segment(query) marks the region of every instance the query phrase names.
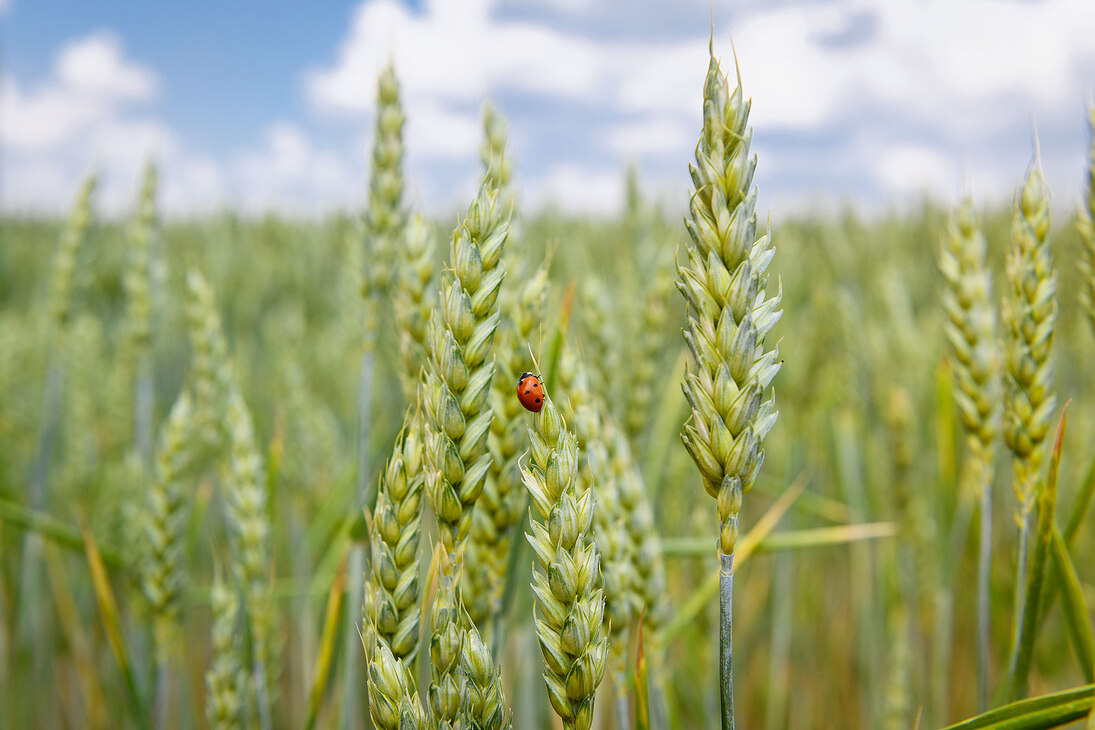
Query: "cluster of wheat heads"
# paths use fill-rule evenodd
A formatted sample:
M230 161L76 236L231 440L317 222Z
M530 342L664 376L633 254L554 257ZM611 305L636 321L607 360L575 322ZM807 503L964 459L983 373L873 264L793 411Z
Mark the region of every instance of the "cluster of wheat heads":
M400 90L393 67L380 76L367 213L318 221L217 219L160 222L156 166L147 165L127 221L98 220L93 184L82 188L69 222L5 221L0 290L0 687L3 726L272 727L711 727L720 724L720 691L732 688L741 723L773 728L842 725L931 728L984 709L959 727L1046 727L1090 714L1095 644L1090 623L1091 538L1083 528L1095 481L1087 477L1095 256L1095 147L1075 227L1061 205L1033 164L1007 214L963 204L906 218L783 222L771 239L756 217L748 102L713 60L709 68L686 227L644 202L632 175L623 221L521 215L502 115L484 109L481 185L448 241L405 197ZM537 416L520 407L513 385L524 370L542 376L549 401ZM665 295L674 240L686 237L675 274L684 298ZM1054 442L1066 399L1072 399L1062 460ZM738 619L738 656L731 655L730 606ZM698 474L716 506L692 492ZM773 383L783 405L776 430ZM683 420L686 449L672 445Z

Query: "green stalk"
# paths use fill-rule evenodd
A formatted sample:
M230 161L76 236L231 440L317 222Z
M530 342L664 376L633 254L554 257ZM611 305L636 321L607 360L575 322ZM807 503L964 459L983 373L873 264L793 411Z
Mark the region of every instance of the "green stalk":
M1083 589L1069 554L1065 541L1058 528L1054 525L1052 546L1052 554L1056 574L1064 587L1065 602L1063 607L1066 623L1077 659L1086 680L1090 682L1095 681L1095 637ZM1040 613L1046 614L1048 607Z
M983 711L988 708L988 691L989 649L991 637L990 613L991 607L990 593L991 587L992 503L991 488L987 486L981 492L981 526L978 553L977 582L977 636L978 658L978 707Z
M1039 604L1042 594L1051 542L1054 529L1054 516L1057 494L1057 485L1062 443L1067 419L1067 402L1059 423L1046 482L1039 495L1038 529L1025 601L1025 611L1016 641L1015 661L1010 693L1012 701L1020 700L1027 693L1028 677L1037 633Z
M1063 533L1063 545L1066 550L1070 548L1095 494L1095 460L1093 460L1087 471L1086 475L1071 511ZM1042 612L1042 621L1049 614L1056 600L1061 587L1061 574L1056 568L1056 562L1055 567L1050 574L1045 606Z
M720 578L719 582L720 604L720 681L721 723L723 730L733 730L735 725L734 721L732 629L733 621L733 555L720 554Z

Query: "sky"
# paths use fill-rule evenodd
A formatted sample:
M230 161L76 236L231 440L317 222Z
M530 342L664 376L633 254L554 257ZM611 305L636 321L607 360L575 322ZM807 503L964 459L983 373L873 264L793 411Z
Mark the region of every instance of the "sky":
M392 60L404 102L407 192L411 206L437 216L463 210L477 186L482 106L488 99L510 122L508 147L521 204L527 211L558 210L574 215L615 216L624 204L623 170L636 164L648 195L682 211L688 198L688 169L702 120L702 87L714 14L714 51L732 75L735 48L745 94L751 96L760 208L774 217L841 210L885 211L913 207L926 198L948 205L969 194L981 205L1007 204L1038 148L1057 208L1077 206L1090 145L1087 107L1095 91L1095 6L1093 0L740 0L712 3L708 0L365 0L358 2L138 2L134 0L0 0L0 210L48 215L68 210L82 178L93 170L100 176L100 206L107 215L122 216L133 208L141 167L151 155L161 168L161 206L169 216L198 215L227 208L256 216L272 210L306 217L360 209L365 198L378 71Z

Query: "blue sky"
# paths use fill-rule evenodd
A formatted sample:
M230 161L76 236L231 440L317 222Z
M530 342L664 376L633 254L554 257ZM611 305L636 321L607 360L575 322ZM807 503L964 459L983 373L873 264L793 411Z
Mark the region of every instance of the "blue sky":
M679 209L687 199L687 166L698 132L711 9L710 0L452 0L274 3L0 0L0 206L10 211L64 211L84 173L97 169L102 179L101 205L111 215L131 207L141 162L153 153L164 171L162 203L170 215L184 215L229 207L255 214L271 209L308 215L360 206L364 193L377 72L387 59L395 60L405 102L408 191L413 205L442 216L462 208L476 186L481 105L488 97L510 121L510 149L523 204L532 209L556 207L572 213L613 214L623 201L621 171L630 161L639 164L647 191ZM731 68L730 34L734 36L746 94L752 97L761 207L774 216L849 204L875 211L913 204L926 195L948 204L967 192L984 204L1007 201L1032 157L1032 128L1037 124L1042 160L1058 205L1075 206L1088 147L1085 106L1095 87L1095 2L1083 0L740 0L715 7L715 50Z

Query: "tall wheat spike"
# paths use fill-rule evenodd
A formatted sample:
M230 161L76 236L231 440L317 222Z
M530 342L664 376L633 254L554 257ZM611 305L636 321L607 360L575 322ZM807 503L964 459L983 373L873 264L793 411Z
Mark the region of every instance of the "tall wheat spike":
M687 369L683 388L692 410L692 420L686 424L681 438L701 474L706 491L716 499L721 570L720 684L723 728L733 728L732 625L733 561L742 496L752 488L763 461L762 443L778 418L773 399L763 400L763 394L780 368L777 348L765 351L764 338L780 318L780 294L766 300L767 270L774 254L769 233L757 238L756 191L751 186L757 159L749 154L752 132L747 126L750 104L743 99L740 78L733 92L712 51L704 88L703 129L690 170L695 189L686 223L690 238L687 263L678 265L678 287L689 303L684 337L692 353L692 365Z
M942 237L940 265L946 284L943 295L943 306L949 320L943 326L950 346L955 380L954 395L966 431L969 454L967 472L981 505L981 529L978 568L978 598L979 690L982 711L987 707L987 677L989 657L989 587L991 560L992 509L991 485L993 480L994 446L1000 423L1002 404L1000 376L1000 357L996 340L996 317L992 304L992 281L986 260L987 244L971 201L966 200L950 219Z
M427 452L429 467L425 484L426 496L438 522L440 543L439 580L437 596L432 609L430 655L433 678L428 693L433 722L440 728L454 728L467 721L491 722L493 717L505 717L504 705L488 707L467 705L473 694L467 692L469 677L463 664L466 653L474 648L465 638L476 629L463 606L460 589L464 553L475 503L481 492L492 461L487 441L493 415L488 399L495 368L491 349L500 318L497 300L506 269L501 257L509 229L509 218L498 202L498 192L486 178L464 219L454 232L450 249L450 265L441 281L439 306L430 317L429 331L430 359L424 394L429 424Z
M1057 274L1052 265L1049 236L1051 223L1049 200L1039 161L1035 159L1015 200L1012 224L1013 247L1006 261L1008 291L1000 310L1005 328L1004 357L1008 385L1004 421L1004 438L1013 455L1013 487L1017 502L1015 517L1020 530L1011 667L1014 672L1020 646L1025 606L1028 542L1031 514L1039 492L1046 451L1046 438L1052 425L1057 398L1054 388L1054 370L1051 355L1058 311L1057 292Z
M491 465L473 515L467 557L465 600L471 617L480 624L497 617L501 609L509 557L516 527L522 521L527 501L522 487L518 460L524 449L525 412L514 394L515 385L521 373L528 367L528 345L542 319L548 288L547 269L542 266L525 280L518 295L502 299L501 309L506 316L500 326L497 338L496 369L489 398L494 414L488 444L492 457Z
M127 297L127 319L128 339L135 369L134 427L136 438L136 447L144 468L148 468L152 458L152 435L153 378L151 355L151 314L152 308L150 292L152 271L151 252L158 227L156 206L157 170L152 161L146 163L138 201L138 210L130 232L129 262L123 279Z
M545 393L543 407L529 430L532 455L522 470L524 483L530 497L530 534L526 535L537 561L532 588L535 600L535 625L545 664L544 678L551 706L562 721L564 730L588 730L592 725L596 690L604 675L608 653L608 637L604 619L605 604L598 549L591 535L594 513L594 490L577 479L578 447L576 435L570 431L550 395Z

